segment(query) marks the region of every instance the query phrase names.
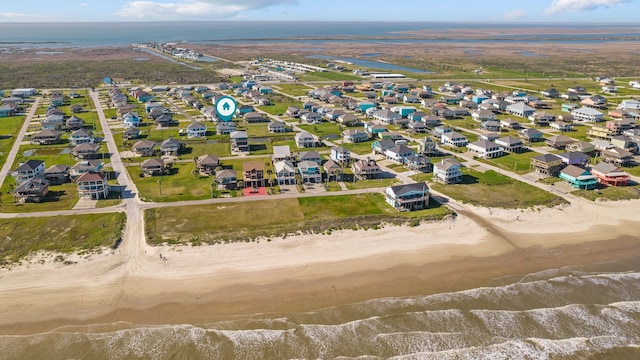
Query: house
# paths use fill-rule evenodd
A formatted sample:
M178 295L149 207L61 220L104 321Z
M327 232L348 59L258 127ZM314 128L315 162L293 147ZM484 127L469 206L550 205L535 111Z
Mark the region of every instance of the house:
M100 144L92 143L83 143L74 147L70 152L78 159L88 159L95 158L100 148Z
M560 171L564 166L562 158L554 154L544 154L531 158L531 164L535 170L536 174L541 177L554 177L559 175Z
M396 106L389 109L393 112L400 114L401 117L405 118L416 111L416 108L412 106Z
M155 152L155 149L156 143L152 141L146 140L141 140L136 142L135 142L132 147L132 151L138 156L153 156Z
M441 159L439 163L434 164L434 181L443 183L448 184L460 183L462 179L461 164L459 161L453 158L447 158Z
M530 143L533 142L542 141L543 139L543 133L540 131L536 129L532 128L526 128L519 131L519 135L526 141Z
M15 115L16 111L16 106L14 105L6 104L2 104L4 105L0 106L0 117L7 117Z
M250 148L248 140L248 136L246 131L234 131L230 133L231 148L232 152L249 152Z
M545 126L550 125L548 124L556 121L556 117L555 115L544 112L536 112L531 115L527 116L531 123L537 126Z
M165 170L164 160L160 158L152 158L144 161L141 165L141 169L142 173L146 176L156 176L163 175Z
M390 139L381 139L383 140L379 140L372 143L372 150L374 154L384 154L387 150L392 148L396 145L394 140Z
M269 132L272 133L283 133L287 131L287 127L285 123L281 121L271 121L267 126Z
M450 131L452 132L447 132L441 135L441 144L457 147L463 147L467 145L468 141L465 136L454 131Z
M402 116L398 113L392 111L388 109L382 109L384 110L380 110L373 112L372 117L377 120L384 124L393 124L398 120L402 118Z
M214 155L206 154L198 157L196 161L197 171L198 169L199 174L206 176L215 175L217 167L220 166L220 161L218 157Z
M325 113L324 117L328 120L331 121L337 121L338 118L346 113L345 111L338 109L333 109L335 110L331 110Z
M275 174L278 185L296 185L296 172L295 168L292 163L288 160L284 160L282 161L278 161L274 163Z
M122 122L123 126L128 127L139 127L141 123L141 120L137 112L128 112L123 115L122 116Z
M302 114L300 117L305 123L310 124L318 124L322 123L322 115L316 112L307 112L309 113Z
M333 180L338 181L342 181L342 177L343 171L342 167L334 161L330 159L325 162L323 166L327 175L327 180L329 181Z
M550 127L555 130L562 132L569 132L574 130L572 125L573 124L562 121L558 121L550 124Z
M430 160L427 156L420 154L413 155L405 156L404 161L405 167L411 170L419 171L423 172L427 172L431 171L432 167Z
M563 149L568 145L574 142L574 140L566 136L562 135L554 135L547 139L545 142L547 145L556 149Z
M19 184L33 178L42 177L45 171L45 165L44 161L38 160L29 160L20 164L17 168L12 171L12 175L14 178L17 184Z
M474 111L471 115L474 120L482 122L489 121L494 121L496 120L496 116L494 112L487 110L477 110L479 111Z
M522 141L521 140L511 136L507 136L499 138L494 141L498 146L502 147L505 152L515 153L519 153L526 150Z
M407 184L387 187L385 191L385 196L386 202L398 211L411 211L424 209L428 207L430 195L428 186L423 182L421 183Z
M298 107L294 106L289 106L286 111L286 115L290 117L291 118L298 118L300 115L300 110Z
M590 190L595 188L598 182L597 178L587 170L573 165L569 165L561 171L559 177L564 180L570 183L573 188L585 190Z
M603 121L603 113L595 109L588 107L580 107L582 108L575 109L571 111L571 115L573 116L575 120L587 122L599 122Z
M184 146L182 142L178 140L172 138L168 138L163 141L160 146L160 149L163 156L177 156Z
M615 164L621 166L626 166L630 164L634 161L632 153L624 149L615 147L602 151L601 154L602 161L609 163Z
M415 151L412 149L404 145L394 145L394 146L384 151L384 154L387 159L395 161L403 165L406 157L410 156L415 155Z
M303 148L316 147L317 143L317 142L314 136L307 132L302 131L304 132L297 133L294 138L295 138L296 146L297 144L298 148Z
M330 159L331 159L337 163L342 165L347 164L351 161L350 154L349 150L346 149L341 147L332 147L331 150L330 155Z
M77 190L81 198L86 198L94 200L98 200L101 198L106 199L109 193L110 186L108 184L108 180L106 174L98 172L86 172L78 177L76 180Z
M229 169L225 169L217 172L215 177L216 183L222 186L226 189L235 189L237 186L237 171Z
M60 143L61 141L62 132L55 130L42 130L42 131L34 133L31 137L30 141L32 144L47 145Z
M382 170L374 159L366 158L368 159L361 159L354 162L351 167L352 171L354 175L357 179L370 179L377 178L382 172Z
M555 88L551 88L543 91L541 91L541 95L545 97L552 98L557 98L560 96L560 92L556 89Z
M290 147L287 145L282 145L280 146L273 146L273 150L272 161L274 162L288 160L292 160L292 156L291 154Z
M481 128L487 131L496 132L502 131L501 130L501 125L499 121L495 121L491 120L493 121L485 121L481 123Z
M73 165L69 170L69 174L72 179L74 179L86 172L91 172L89 171L97 172L101 172L104 165L103 161L95 160L82 160Z
M13 189L12 193L16 203L38 203L42 201L48 192L49 184L48 180L38 177L27 180L21 183Z
M436 142L431 139L431 138L427 136L421 141L419 141L419 153L429 156L430 155L436 155L440 153L441 152L437 149Z
M250 113L254 111L254 107L250 105L239 105L237 111L236 109L236 113L240 116L243 116L248 113Z
M61 164L57 165L54 165L50 167L44 172L43 177L48 181L50 185L59 185L65 183L69 181L69 166L65 164Z
M499 157L503 155L503 151L502 147L491 141L485 140L479 140L468 144L467 147L469 150L471 152L482 158L492 158Z
M607 107L607 100L603 97L598 95L594 95L596 96L587 97L581 100L581 104L587 107L599 109L602 109Z
M569 151L577 151L586 154L591 154L595 152L595 146L592 144L588 142L582 141L578 141L573 143L566 146L566 150Z
M352 143L357 143L364 142L368 140L369 140L369 136L366 132L358 130L346 130L342 132L343 141L345 142Z
M163 113L154 118L154 124L159 128L165 128L176 124L177 122L173 120L173 115L170 113Z
M123 140L130 140L138 138L140 135L140 130L136 127L127 127L123 132Z
M529 106L524 103L517 103L507 106L506 111L511 114L522 118L528 118L529 116L534 114L536 110L533 108Z
M370 136L375 137L380 133L388 131L387 128L381 125L377 125L373 123L365 123L364 125L364 129Z
M338 123L339 123L346 126L354 126L360 123L360 118L357 116L353 114L346 113L341 115L337 118Z
M251 112L244 115L244 119L246 123L252 123L269 122L269 118L265 116L262 113L258 112Z
M95 140L90 131L84 129L80 129L75 131L69 136L69 143L71 146L75 146L86 143L93 143L94 141Z
M566 165L576 165L584 168L589 161L589 156L580 152L566 152L556 155L561 158L563 163Z
M263 162L259 161L249 161L242 164L243 174L243 183L245 188L256 188L265 186L265 177L264 179L265 166Z
M322 183L322 175L320 167L318 163L311 161L303 161L298 163L298 169L303 183Z
M428 126L421 122L411 121L413 122L409 123L409 129L413 130L413 132L418 133L426 133L428 130Z
M196 122L193 122L187 126L187 137L190 138L202 138L206 136L207 128L204 124Z
M600 184L614 186L626 186L630 178L629 174L628 174L613 164L602 162L597 165L591 168L591 172L597 179Z
M622 100L618 106L617 105L617 109L622 110L634 109L636 110L640 109L640 101L631 99L626 99L628 100Z
M235 123L231 122L218 122L216 125L216 134L219 135L229 135L237 130L236 129Z
M53 114L52 115L46 116L46 118L41 121L41 128L45 130L61 130L63 126L64 122L64 115Z
M323 163L322 162L322 158L318 152L316 151L305 151L298 153L297 161L299 162L306 161L313 161L319 164Z
M578 105L570 103L566 103L561 105L561 111L566 112L570 112L578 108Z
M84 127L84 121L79 118L75 116L70 116L65 122L65 127L67 131L72 131L76 130L81 129Z

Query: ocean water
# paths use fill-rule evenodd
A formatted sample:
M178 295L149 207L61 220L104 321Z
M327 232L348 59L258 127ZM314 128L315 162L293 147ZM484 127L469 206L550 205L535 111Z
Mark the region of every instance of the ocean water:
M430 39L418 38L402 33L408 31L438 29L470 29L495 28L504 30L501 34L489 39L475 41L553 42L560 43L589 43L638 39L639 31L629 31L638 24L539 24L469 23L422 22L281 22L195 21L185 22L51 23L0 23L0 48L15 47L39 47L46 48L120 46L126 46L132 43L157 42L187 42L204 44L227 43L248 43L266 41L275 42L279 41L307 43L321 43L335 41L355 41L344 37L355 38L360 42L381 43L406 43L417 42L428 43L451 42L451 39ZM584 30L579 34L566 35L558 34L547 34L535 29L548 30L548 26ZM512 35L510 30L518 27L532 28L532 34L523 34ZM613 29L611 34L603 35L593 34L600 28Z
M586 272L566 268L529 275L514 283L451 293L401 298L386 298L322 309L310 312L285 314L264 314L232 320L175 325L149 326L124 322L60 328L48 333L26 336L0 336L1 358L7 360L40 359L360 359L636 359L640 357L640 271L610 272Z

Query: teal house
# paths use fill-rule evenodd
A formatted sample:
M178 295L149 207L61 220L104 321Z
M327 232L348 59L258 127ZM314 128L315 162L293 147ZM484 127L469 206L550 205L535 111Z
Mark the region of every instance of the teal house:
M573 188L585 190L590 190L595 188L598 182L597 178L589 172L589 171L574 165L570 165L563 169L560 173L559 177L564 180L571 184Z
M362 113L365 113L367 109L374 108L376 107L376 104L372 102L359 102L357 106L357 110Z

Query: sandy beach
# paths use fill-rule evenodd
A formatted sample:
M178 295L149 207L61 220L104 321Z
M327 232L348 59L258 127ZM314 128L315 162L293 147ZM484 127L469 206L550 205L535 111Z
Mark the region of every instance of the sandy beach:
M506 276L512 277L553 268L601 263L640 255L637 235L640 231L636 216L640 201L593 203L579 201L561 208L524 211L468 207L455 218L414 227L386 227L380 230L341 231L328 235L300 235L256 242L196 247L142 247L137 249L125 244L113 254L109 251L88 257L77 257L75 265L63 265L49 260L40 265L35 258L31 263L0 271L0 334L13 334L45 332L67 325L127 321L149 324L175 324L209 318L286 311L302 311L390 296L420 295L487 286Z

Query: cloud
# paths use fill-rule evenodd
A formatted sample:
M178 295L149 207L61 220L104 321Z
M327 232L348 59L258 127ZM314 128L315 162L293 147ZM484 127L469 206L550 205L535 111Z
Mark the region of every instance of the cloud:
M526 17L526 13L524 10L520 9L516 9L516 10L509 11L504 14L502 18L507 21L515 21L520 20Z
M594 10L601 7L611 7L632 1L630 0L553 0L551 6L545 10L545 14L554 14L559 13L565 11L583 11Z
M47 20L52 18L51 16L36 14L29 14L9 12L4 12L6 13L0 13L0 19L18 21L24 20L28 21L39 20Z
M266 8L279 5L292 4L296 4L299 0L236 0L232 2L228 0L180 0L176 2L167 3L163 3L155 1L140 0L130 1L114 14L126 18L158 20L201 19L224 18L233 17L244 11Z

